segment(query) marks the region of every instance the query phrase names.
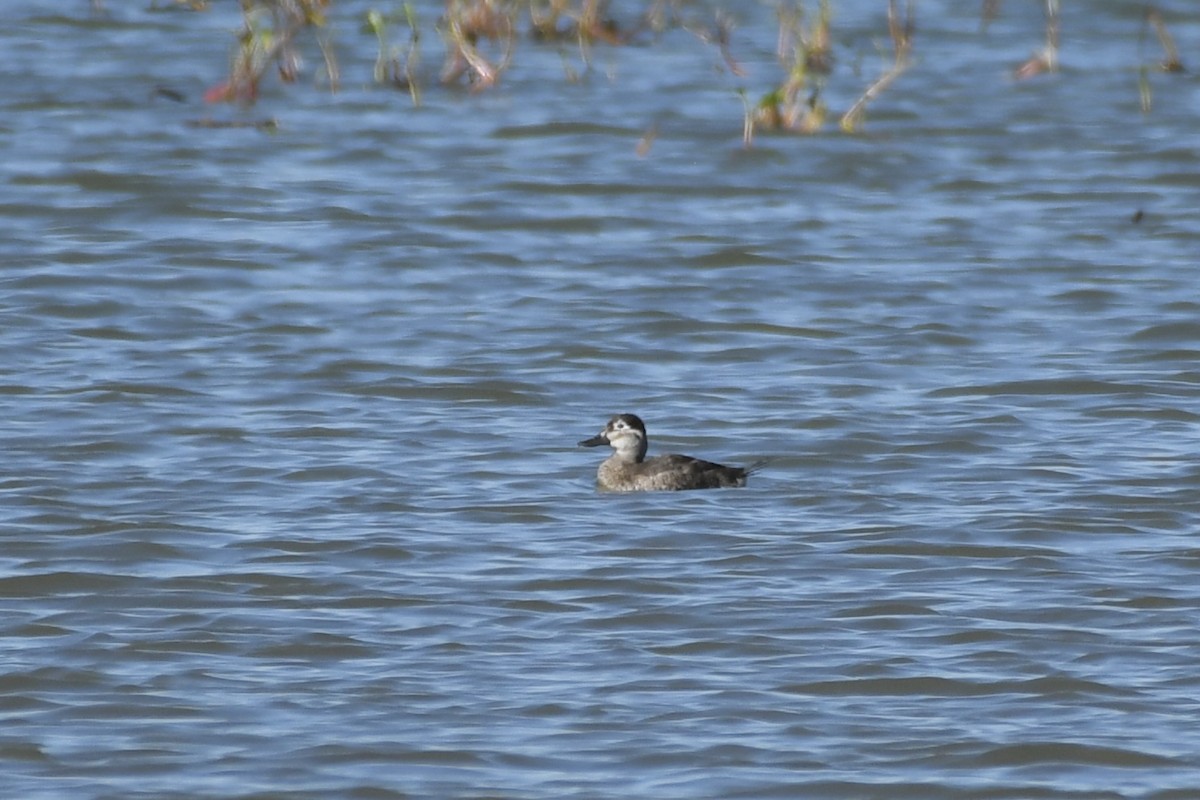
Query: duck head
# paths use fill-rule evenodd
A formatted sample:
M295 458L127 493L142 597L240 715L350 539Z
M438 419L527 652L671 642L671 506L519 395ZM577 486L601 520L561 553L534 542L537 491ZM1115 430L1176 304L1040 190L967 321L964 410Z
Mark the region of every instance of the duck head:
M615 456L621 460L639 463L644 459L648 446L648 439L643 421L634 414L620 414L611 418L600 433L593 437L579 442L579 446L592 447L608 444L615 452Z

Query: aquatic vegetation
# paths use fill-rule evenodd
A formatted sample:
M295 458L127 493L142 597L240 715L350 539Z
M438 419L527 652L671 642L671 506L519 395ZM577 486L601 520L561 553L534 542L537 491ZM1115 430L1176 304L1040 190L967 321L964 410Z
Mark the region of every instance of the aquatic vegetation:
M832 72L835 61L831 45L831 9L828 0L822 0L815 20L806 27L804 6L797 0L793 6L780 6L777 56L787 73L784 82L763 97L753 109L747 108L743 134L744 144L750 145L755 127L804 133L811 133L821 129L828 115L828 109L822 97L828 75ZM840 130L851 134L860 128L868 104L884 92L909 67L915 26L915 14L913 2L906 3L902 14L896 0L889 0L887 8L887 25L893 51L891 63L840 118Z
M742 103L744 145L751 145L758 130L809 135L821 131L832 114L828 99L848 86L842 63L847 63L856 80L863 55L863 30L836 35L833 0L815 0L815 11L806 9L806 0L780 0L775 13L775 60L782 75L764 91L748 83L756 78L746 65L767 54L762 39L757 52L738 52L746 44L734 35L742 18L722 7L729 0L628 0L618 16L614 0L419 0L442 5L436 20L422 22L417 13L418 0L383 0L360 17L362 32L374 39L373 83L407 90L414 105L421 105L423 85L464 86L472 93L492 90L510 68L522 43L559 48L566 80L573 83L591 68L592 50L598 46L655 45L671 31L685 31L717 52L716 73L735 77L741 85L733 87ZM285 84L296 81L303 70L302 48L316 46L324 63L323 75L332 90L338 87L338 69L329 40L327 20L335 4L330 0L239 0L242 19L227 79L205 92L207 102L256 103L263 82L273 70ZM855 133L863 128L867 108L895 85L898 78L914 64L915 0L887 0L886 11L887 40L877 48L884 60L881 71L837 118L840 132ZM1139 49L1152 29L1163 51L1160 59L1139 55L1138 90L1143 112L1151 111L1151 73L1179 73L1185 70L1161 11L1146 4ZM1059 0L1041 0L1045 42L1010 74L1022 81L1058 70L1062 23ZM440 68L423 68L423 28L431 24L444 49ZM981 29L985 30L1001 14L1001 0L981 0ZM177 9L212 10L209 0L151 0ZM658 130L654 128L636 145L639 156L647 154ZM585 69L579 70L569 48L576 46ZM834 52L836 48L850 49L850 57ZM102 0L93 0L93 8L103 9Z
M1045 26L1045 44L1012 71L1013 77L1018 80L1028 79L1046 72L1055 72L1058 68L1058 56L1060 40L1060 18L1058 0L1045 0L1044 10ZM985 32L989 25L999 16L1000 0L983 0L982 8L981 27Z
M809 133L822 127L828 111L821 97L826 77L832 69L833 61L830 32L832 15L829 0L821 0L816 19L806 27L803 3L797 0L791 5L781 5L777 11L779 27L776 56L786 73L784 81L777 87L763 96L754 108L747 108L743 134L743 144L751 144L755 127Z
M321 29L325 24L325 10L331 0L241 0L243 27L238 36L238 46L234 54L228 80L207 90L205 97L208 102L227 101L251 104L257 99L261 80L273 64L283 82L295 82L302 62L296 40L303 31L312 28ZM331 87L336 88L338 71L332 51L326 38L317 36L318 46L324 57L326 71Z
M909 66L915 25L915 14L911 0L907 4L902 22L895 0L889 0L888 9L888 28L893 48L894 60L891 66L874 82L865 90L863 94L841 118L840 125L843 131L852 132L857 129L865 113L866 105L884 91Z
M447 0L446 12L439 28L447 47L446 60L440 77L444 84L454 83L465 75L474 92L494 86L500 75L510 64L516 41L516 23L519 7L516 3L500 0ZM480 46L485 42L498 43L500 48L499 55L489 54Z
M550 41L561 40L578 40L582 49L594 42L620 44L625 41L626 36L608 12L608 3L604 0L580 0L578 7L572 7L569 0L530 0L527 4L533 36L537 39Z
M1158 68L1164 72L1174 73L1186 71L1179 57L1178 50L1167 28L1162 15L1160 11L1152 6L1146 8L1145 22L1153 27L1164 52L1164 59L1158 64Z
M1164 53L1163 59L1155 65L1156 70L1167 73L1180 73L1187 72L1179 57L1178 50L1167 28L1161 12L1152 6L1147 6L1142 31L1139 37L1139 48L1144 44L1146 26L1153 27ZM1144 62L1138 69L1138 80L1140 107L1143 113L1148 113L1152 110L1153 98L1149 75L1150 69Z
M1045 72L1055 72L1058 68L1058 56L1060 40L1060 17L1058 0L1045 0L1045 20L1046 38L1044 46L1014 70L1013 75L1017 80L1024 80Z
M417 73L420 60L420 28L415 11L410 3L406 2L400 13L385 15L374 9L367 12L366 19L367 29L377 37L378 49L373 75L375 83L389 83L408 90L414 104L419 106L421 99L420 85ZM389 44L389 28L402 20L407 25L409 32L407 47L402 50Z

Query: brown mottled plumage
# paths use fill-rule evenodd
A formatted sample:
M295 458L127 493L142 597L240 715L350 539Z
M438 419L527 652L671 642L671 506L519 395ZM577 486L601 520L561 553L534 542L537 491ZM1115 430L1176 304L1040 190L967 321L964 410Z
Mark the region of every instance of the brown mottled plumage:
M617 492L706 489L744 486L754 468L731 467L682 455L670 454L647 459L648 439L644 423L634 414L620 414L610 419L603 431L595 437L579 442L579 446L592 447L607 444L613 448L613 454L600 465L597 475L597 485L600 490Z

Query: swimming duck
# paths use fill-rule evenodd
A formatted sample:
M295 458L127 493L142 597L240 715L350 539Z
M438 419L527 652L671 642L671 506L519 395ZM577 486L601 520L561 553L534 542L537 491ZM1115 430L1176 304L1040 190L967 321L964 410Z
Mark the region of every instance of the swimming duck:
M635 414L619 414L611 418L602 431L594 437L579 442L579 446L592 447L608 444L615 452L600 465L597 474L597 485L600 490L616 492L701 489L745 486L748 477L757 465L747 468L726 466L688 456L672 454L646 459L648 439L643 421Z

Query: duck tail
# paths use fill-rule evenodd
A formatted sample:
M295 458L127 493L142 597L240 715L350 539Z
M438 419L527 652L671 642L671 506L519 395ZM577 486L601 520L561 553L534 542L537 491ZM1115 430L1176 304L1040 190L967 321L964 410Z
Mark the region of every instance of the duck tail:
M744 468L746 476L749 476L758 473L771 463L772 459L768 458L764 458L756 461Z

